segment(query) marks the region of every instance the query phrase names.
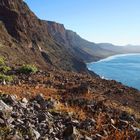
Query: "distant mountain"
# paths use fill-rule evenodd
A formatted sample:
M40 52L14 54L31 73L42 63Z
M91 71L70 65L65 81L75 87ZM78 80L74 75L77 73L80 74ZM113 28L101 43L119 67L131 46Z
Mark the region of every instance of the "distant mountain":
M129 51L129 52L140 53L140 45L127 45L123 47L125 49Z
M47 23L48 23L49 27L48 25L49 29L48 30L53 39L58 43L64 46L76 57L77 57L85 62L97 61L97 60L105 58L109 56L115 55L117 54L132 53L136 53L140 52L140 46L119 46L108 43L96 43L90 42L84 39L77 34L77 33L70 30L65 29L64 25L55 22L49 21L43 21Z
M62 45L66 47L69 51L70 52L76 57L77 57L85 62L97 61L97 60L113 55L117 53L116 51L110 50L106 48L104 48L98 44L96 44L92 42L90 42L80 37L77 33L70 30L65 29L64 25L54 22L49 21L45 21L43 22L48 23L49 26L48 30L51 36L57 43Z
M125 53L140 53L140 46L138 45L133 45L119 46L108 43L99 43L98 45L103 49L104 49L115 52L120 54Z

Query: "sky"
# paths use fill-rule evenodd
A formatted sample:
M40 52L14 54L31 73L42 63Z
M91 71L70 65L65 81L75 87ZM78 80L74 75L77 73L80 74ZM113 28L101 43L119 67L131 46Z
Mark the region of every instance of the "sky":
M25 0L25 1L34 13L41 19L53 21L64 24L65 28L70 29L76 32L82 37L90 41L98 43L105 43L103 42L112 43L118 45L128 45L126 44L140 45L140 0Z

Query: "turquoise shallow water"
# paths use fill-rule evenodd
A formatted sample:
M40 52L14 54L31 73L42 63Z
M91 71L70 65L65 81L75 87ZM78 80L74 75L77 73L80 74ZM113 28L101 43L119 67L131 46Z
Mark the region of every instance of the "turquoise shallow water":
M87 65L88 69L93 71L103 78L109 79L111 80L115 80L120 82L124 84L125 85L136 88L140 90L140 54L128 54L124 55L118 55L106 58L106 59L101 60L97 62L89 63Z

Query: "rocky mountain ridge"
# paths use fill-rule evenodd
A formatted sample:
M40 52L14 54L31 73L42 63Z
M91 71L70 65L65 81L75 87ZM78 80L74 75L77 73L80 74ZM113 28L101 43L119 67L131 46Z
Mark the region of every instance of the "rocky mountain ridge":
M49 32L48 29L48 24L37 18L33 12L31 12L27 5L21 0L0 0L0 14L1 28L2 30L0 31L3 36L0 36L1 49L0 54L5 57L6 57L8 61L11 65L15 64L16 65L24 63L33 63L44 69L51 66L54 68L66 70L70 70L79 72L80 71L87 71L86 66L85 64L71 53L68 51L66 47L59 44L51 37Z

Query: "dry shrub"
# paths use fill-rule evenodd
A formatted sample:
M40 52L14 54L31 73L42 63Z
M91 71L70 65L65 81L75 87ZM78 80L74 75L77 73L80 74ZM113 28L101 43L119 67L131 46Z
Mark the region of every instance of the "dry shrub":
M99 132L100 131L103 129L103 125L106 123L106 114L104 113L99 113L99 115L97 117L96 124L97 122L96 128Z
M87 119L86 118L86 112L84 112L84 110L79 107L75 106L71 106L65 105L59 102L58 101L56 108L55 108L57 111L66 112L72 115L78 119L83 120Z
M133 132L131 132L127 130L121 130L123 131L116 130L114 133L109 136L108 136L103 140L136 140L136 138Z

